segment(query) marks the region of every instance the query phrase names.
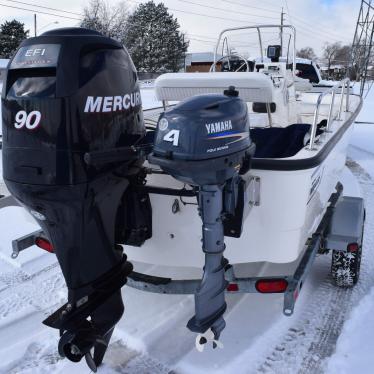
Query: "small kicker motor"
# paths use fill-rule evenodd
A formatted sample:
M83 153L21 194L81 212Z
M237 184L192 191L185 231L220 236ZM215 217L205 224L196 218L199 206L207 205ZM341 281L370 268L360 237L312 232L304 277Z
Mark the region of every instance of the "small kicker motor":
M237 203L238 189L240 174L248 172L250 165L250 161L256 147L250 138L249 120L246 105L239 97L234 87L230 87L223 95L215 94L201 95L185 100L160 116L155 137L154 151L149 157L150 162L157 165L175 178L198 188L198 199L199 211L202 221L202 247L205 257L203 278L195 294L195 315L189 320L187 327L192 331L203 335L200 340L200 344L207 343L207 337L213 335L214 340L218 340L221 332L225 326L223 315L226 309L225 292L227 285L225 278L225 268L229 262L222 256L225 249L224 238L224 214L233 214Z
M60 330L59 354L75 362L85 358L91 370L95 371L102 361L115 325L122 316L124 309L120 289L126 282L132 268L118 243L125 243L126 237L139 244L149 237L149 231L135 238L131 229L124 233L116 232L116 223L129 213L123 211L139 197L138 206L147 205L147 198L138 194L132 183L140 178L138 174L145 158L136 149L145 136L137 74L129 54L121 44L94 31L78 28L67 28L54 30L24 41L10 62L2 93L3 139L3 173L5 182L10 192L37 220L54 249L68 288L68 302L44 321L46 325ZM119 155L122 162L115 162Z

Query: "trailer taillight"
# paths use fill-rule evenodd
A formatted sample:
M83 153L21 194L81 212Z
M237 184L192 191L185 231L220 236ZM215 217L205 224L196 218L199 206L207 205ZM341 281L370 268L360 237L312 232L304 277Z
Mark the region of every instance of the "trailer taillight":
M228 285L226 289L229 292L237 292L239 291L239 287L237 283L232 283L228 284Z
M261 293L282 293L286 291L288 284L288 282L284 279L263 279L256 282L256 290Z
M356 253L359 249L359 245L356 243L350 243L349 245L348 243L347 250L348 252L352 253Z
M50 241L46 239L41 237L37 237L35 240L35 245L44 250L51 253L54 253L54 249L53 246Z

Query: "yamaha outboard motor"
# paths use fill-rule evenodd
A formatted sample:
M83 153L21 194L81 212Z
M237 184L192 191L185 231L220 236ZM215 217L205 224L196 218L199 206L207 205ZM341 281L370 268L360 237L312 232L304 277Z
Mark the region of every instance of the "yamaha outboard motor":
M155 138L154 151L149 160L177 179L198 187L199 212L202 220L202 248L205 255L205 262L203 279L195 294L195 315L186 325L191 331L206 335L213 334L216 341L225 326L223 315L226 309L225 292L227 285L225 278L225 267L229 264L223 255L225 249L224 238L224 214L234 214L237 201L237 196L240 174L249 171L251 157L255 148L250 138L249 122L246 105L238 96L238 92L231 86L223 95L201 95L186 100L162 115L159 120ZM200 343L206 343L207 339L203 336Z
M115 229L116 220L121 214L118 209L128 200L126 194L138 174L144 159L136 147L145 135L136 70L129 55L121 44L94 31L78 28L54 30L24 41L10 63L2 94L3 138L3 170L5 183L12 194L37 220L54 249L68 287L68 302L44 321L46 325L60 330L59 353L73 361L79 361L84 356L93 371L101 363L114 327L123 314L124 309L120 289L125 284L132 267L122 252ZM121 163L113 156L120 154Z

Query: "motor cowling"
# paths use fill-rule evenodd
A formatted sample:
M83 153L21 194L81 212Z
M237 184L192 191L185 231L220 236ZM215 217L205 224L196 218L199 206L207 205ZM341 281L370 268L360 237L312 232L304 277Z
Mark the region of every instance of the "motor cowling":
M194 96L180 103L164 113L160 117L155 138L154 153L155 157L162 157L175 160L187 160L196 161L209 160L219 157L228 156L248 148L251 144L247 106L237 95L237 91L232 88L226 91L226 95L212 94Z
M213 333L214 340L218 339L225 326L223 315L226 309L225 294L226 287L225 272L228 262L222 255L225 249L224 238L224 223L225 213L234 214L238 201L238 193L241 182L240 174L248 171L250 167L250 160L256 148L250 138L249 120L246 105L239 97L234 87L230 87L223 95L200 95L184 101L163 114L158 121L153 154L149 158L150 162L158 165L165 171L179 180L197 187L199 212L202 222L202 248L205 255L204 274L200 285L195 294L195 315L189 320L187 327L192 331L204 335L197 338L198 345L208 342L207 336Z
M247 165L254 148L250 135L248 111L245 103L238 96L238 92L231 86L223 95L211 94L195 96L182 102L160 116L156 132L153 155L150 159L176 178L192 184L202 185L207 184L224 183L240 170L243 165Z
M145 157L130 157L119 162L88 164L85 160L86 154L135 147L145 136L140 94L136 71L128 52L121 44L94 31L78 28L68 28L50 31L38 37L25 40L10 61L2 93L3 151L3 176L8 189L38 222L54 248L69 290L68 303L48 319L46 324L74 335L84 325L87 332L86 318L91 317L90 323L96 334L84 335L110 337L113 327L123 314L123 305L119 290L126 281L126 277L133 269L115 242L115 226L118 208L129 185L129 179L137 175Z

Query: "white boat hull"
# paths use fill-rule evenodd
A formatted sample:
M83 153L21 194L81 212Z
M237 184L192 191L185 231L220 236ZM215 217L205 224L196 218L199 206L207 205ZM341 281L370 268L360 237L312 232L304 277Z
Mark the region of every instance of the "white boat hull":
M287 263L295 261L303 251L307 239L315 230L326 208L328 200L336 184L345 165L346 153L352 127L350 126L321 164L309 169L286 171L252 169L249 174L260 178L260 205L253 207L244 224L242 236L238 238L225 237L226 248L225 256L233 264L258 262ZM126 247L126 252L131 261L150 264L177 267L203 267L204 257L201 247L201 220L198 214L197 205L183 205L179 200L180 212L172 213L172 206L177 198L171 196L151 195L153 210L153 236L140 248ZM148 184L172 188L183 188L182 184L170 176L160 175L151 175L148 179ZM196 203L196 199L184 198L183 202ZM340 121L336 126L342 126Z

